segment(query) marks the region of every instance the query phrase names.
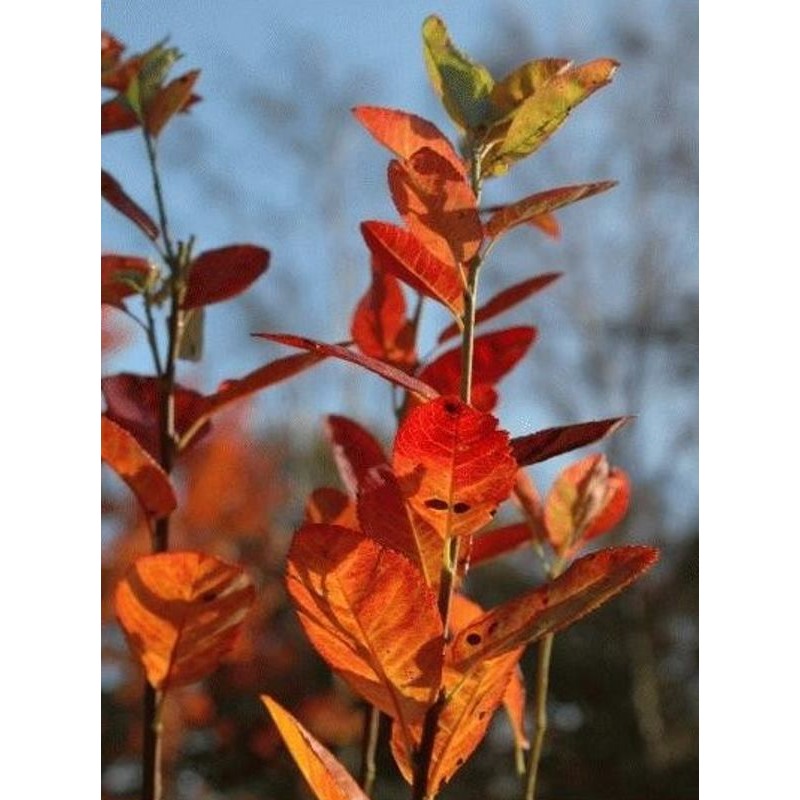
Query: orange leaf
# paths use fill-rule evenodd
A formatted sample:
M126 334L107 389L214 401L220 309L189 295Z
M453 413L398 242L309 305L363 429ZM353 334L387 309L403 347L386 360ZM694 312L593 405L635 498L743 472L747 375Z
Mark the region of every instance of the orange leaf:
M404 161L392 160L388 170L389 187L396 208L410 230L429 251L441 261L454 267L458 264L465 264L477 254L483 238L483 228L478 212L475 195L463 174L446 159L429 148L423 148Z
M506 691L503 697L503 703L510 722L515 741L515 747L519 750L529 749L530 743L525 733L525 714L526 692L523 673L518 664L512 672Z
M608 190L617 185L616 181L601 182L561 187L532 195L508 205L502 207L493 214L486 224L486 233L496 239L518 225L530 221L544 214Z
M475 386L482 385L493 386L512 369L523 357L535 340L537 333L536 327L520 326L486 334L475 338L473 354L473 382ZM458 394L461 383L461 347L445 352L422 370L418 377L443 395ZM473 399L472 405L479 410L488 412L492 410L494 403L488 406L478 402L477 397Z
M101 170L101 196L113 207L133 222L151 239L155 241L159 235L159 230L157 226L147 213L126 194L119 183L106 170Z
M214 671L233 645L246 615L255 598L255 590L249 577L240 567L201 553L191 552L170 552L141 557L136 560L115 592L115 611L130 646L144 667L148 682L156 689L165 690L197 681Z
M560 238L561 234L561 227L555 215L551 213L545 213L530 218L527 222L531 226L539 228L542 232L554 239Z
M356 510L355 501L345 493L335 488L323 487L314 490L311 494L305 508L304 522L335 525L353 530L359 530L359 525Z
M442 261L428 251L412 233L389 223L376 221L366 221L361 224L362 235L378 266L394 275L419 292L443 304L458 318L464 309L463 288L459 274L453 266Z
M441 155L462 175L466 176L464 165L448 140L434 124L413 114L396 109L364 106L353 108L353 113L361 124L382 144L401 158L408 159L421 148L426 147Z
M177 500L168 476L161 467L141 446L131 434L104 416L101 416L101 457L125 482L133 491L146 513L155 517L167 516L177 507Z
M544 516L548 537L554 549L561 555L574 553L581 544L605 533L621 521L627 510L630 492L629 482L625 473L617 468L611 469L605 456L596 453L570 466L559 475L549 492L544 511Z
M318 800L369 800L366 795L336 758L313 737L295 718L268 695L260 695L262 700L279 730L281 735L295 762Z
M511 442L512 453L520 466L528 466L596 442L615 432L632 419L631 415L622 417L569 425L546 429L529 435L514 438Z
M151 268L149 262L145 259L133 256L125 256L109 254L101 256L101 302L105 304L123 308L122 299L135 293L135 289L123 281L124 277L145 278L150 272Z
M560 277L563 273L546 273L516 284L500 292L477 310L475 322L478 324L494 317L540 291ZM453 323L443 330L438 337L439 344L459 334L460 330L457 324Z
M373 467L387 464L387 460L381 445L366 429L346 417L335 415L328 415L326 422L326 432L332 447L335 462L342 482L349 493L355 497L369 470Z
M411 723L422 718L439 688L442 667L443 633L435 596L423 580L419 570L405 557L362 534L335 526L306 524L295 535L288 555L287 588L306 634L319 653L354 691L385 713L396 719L405 731Z
M562 575L551 582L496 607L468 626L455 637L453 644L454 666L466 671L488 659L493 659L570 625L624 589L654 564L658 557L658 551L653 547L629 546L602 550L577 560Z
M182 306L186 310L223 301L240 294L268 269L270 254L266 249L250 245L234 245L201 253L192 263Z
M194 70L175 79L159 90L149 103L144 114L146 128L151 135L158 136L171 117L178 112L188 107L192 94L192 90L200 74L200 70Z
M395 442L393 460L394 470L409 504L416 513L432 525L442 537L471 535L490 521L498 505L509 496L513 487L517 468L510 453L508 433L497 429L497 420L491 415L475 410L454 397L443 397L412 409L400 427Z
M473 539L470 560L471 566L476 566L494 558L530 544L532 539L532 533L527 523L515 523L480 534Z
M437 397L438 393L432 388L420 380L411 376L391 365L336 344L329 344L290 334L255 333L254 336L298 348L304 349L322 356L330 356L356 364L413 393L425 399L431 399Z
M428 791L430 796L435 795L444 783L448 782L475 750L484 737L494 713L504 699L513 672L522 653L521 647L514 652L476 665L466 673L453 665L449 650L445 657L444 684L446 701L439 719L428 778ZM451 621L455 633L483 613L479 606L463 596L455 595L453 599ZM413 771L409 750L395 726L392 739L392 750L399 767L407 781L411 782ZM419 723L412 730L416 747L421 739L422 727Z
M358 348L367 356L386 361L403 369L411 368L417 362L414 346L414 327L406 315L406 303L399 281L390 273L380 269L373 268L371 285L356 307L351 324L351 335Z

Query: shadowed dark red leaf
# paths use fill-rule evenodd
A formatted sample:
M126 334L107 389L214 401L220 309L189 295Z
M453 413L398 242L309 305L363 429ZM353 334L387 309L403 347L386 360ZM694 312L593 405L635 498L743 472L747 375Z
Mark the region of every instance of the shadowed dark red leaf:
M460 276L453 266L443 262L428 251L412 233L393 224L377 221L366 221L361 224L361 232L377 266L393 274L402 281L423 294L441 303L458 318L464 309L463 288Z
M411 410L400 427L394 444L393 467L407 501L413 510L436 529L441 537L472 535L490 521L498 505L509 496L513 487L517 468L510 454L508 434L497 428L498 420L489 414L480 412L451 396L439 398Z
M154 688L164 690L195 682L210 674L231 649L249 609L255 599L255 590L249 577L240 567L205 554L193 552L171 552L141 557L136 560L116 590L114 606L129 645L144 667L148 681Z
M452 648L454 666L467 671L489 659L493 659L570 625L624 589L654 564L658 558L658 551L653 547L630 546L603 550L576 560L564 574L547 584L497 606L469 625L455 637Z
M145 120L145 126L151 135L158 136L168 121L177 113L188 108L192 99L192 90L200 74L200 70L194 70L175 79L159 90L147 106L144 116Z
M261 699L267 708L295 762L318 800L370 800L333 755L325 748L290 714L268 695L261 695Z
M542 274L516 284L498 293L476 311L476 324L484 322L496 316L545 288L560 277L562 273L555 272ZM443 330L438 337L438 343L440 344L460 334L460 330L457 324L453 323Z
M354 499L341 490L328 487L323 487L313 490L305 507L304 522L334 525L358 531L359 526Z
M434 124L413 114L396 109L364 106L353 108L353 114L372 136L402 159L408 159L421 148L427 147L442 156L462 174L466 176L464 165L448 140Z
M604 455L593 454L570 466L559 474L548 495L544 510L544 519L549 540L557 553L568 555L574 553L584 541L588 541L608 531L621 521L627 510L630 493L630 486L626 474L620 469L610 467Z
M389 165L388 178L392 199L399 213L410 230L430 253L441 261L454 267L458 264L465 264L477 254L483 238L483 228L478 212L476 198L466 178L444 158L429 148L423 148L404 161L393 160Z
M424 582L417 568L404 556L359 533L335 526L307 524L295 534L288 556L287 588L304 631L318 652L353 690L399 722L404 731L423 716L434 699L441 677L443 646L442 626L434 594Z
M139 126L139 121L135 114L124 102L120 97L115 97L101 104L101 135L128 130Z
M351 335L357 347L367 356L389 362L403 369L410 369L416 362L413 325L406 315L406 302L399 281L392 274L381 269L372 268L371 285L356 307L351 324Z
M493 386L512 369L523 357L535 340L538 331L533 327L520 326L486 334L475 338L473 356L473 382L475 387L482 385ZM461 347L445 352L422 370L418 377L443 395L459 393L461 382ZM491 405L481 402L477 396L473 396L472 405L479 410L488 412L492 410L497 396L489 398Z
M156 461L147 453L130 433L104 416L101 416L101 458L121 477L134 493L147 514L157 518L169 515L177 507L177 500L168 476Z
M613 418L546 429L529 435L512 439L511 444L513 455L520 466L527 466L588 445L600 440L616 431L633 418L629 415L617 418Z
M107 404L106 416L132 434L137 440L156 460L160 462L159 411L160 386L157 378L126 373L104 377L101 381L101 388ZM175 426L177 434L182 438L206 412L206 399L200 393L176 385L175 396ZM211 429L207 422L200 426L192 442L196 442Z
M486 232L491 237L498 238L519 224L530 221L544 214L608 190L617 185L616 180L561 187L532 195L502 207L493 214L486 224Z
M124 278L144 279L149 273L151 268L148 260L138 257L109 254L101 256L101 302L110 305L123 308L122 300L126 297L135 293L135 289L130 285L124 282Z
M239 294L247 288L268 268L270 255L266 249L250 245L234 245L204 252L194 259L191 265L186 292L183 303L183 309L190 309L215 303L226 300Z
M340 345L324 343L290 334L255 333L254 336L305 350L322 355L333 357L356 364L413 393L425 399L433 399L439 395L435 390L420 380L405 373L389 364L356 352Z
M335 462L342 482L349 493L355 497L369 470L378 465L388 465L382 446L367 430L355 422L343 416L329 415L326 422L326 432L332 447Z
M101 196L113 207L133 222L151 239L155 241L159 235L159 228L146 212L127 195L119 183L106 170L101 170Z

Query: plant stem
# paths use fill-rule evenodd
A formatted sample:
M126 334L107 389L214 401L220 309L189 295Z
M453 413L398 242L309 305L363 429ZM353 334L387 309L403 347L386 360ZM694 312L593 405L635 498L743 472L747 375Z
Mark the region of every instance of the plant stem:
M370 706L365 717L365 724L362 739L362 757L360 777L360 784L365 794L369 796L372 791L376 775L376 755L381 719L381 712L375 706Z

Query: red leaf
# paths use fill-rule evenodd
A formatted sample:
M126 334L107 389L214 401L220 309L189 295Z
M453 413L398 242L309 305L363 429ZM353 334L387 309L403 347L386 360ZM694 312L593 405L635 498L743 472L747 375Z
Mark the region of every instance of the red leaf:
M394 275L419 292L443 304L458 318L464 309L463 286L459 275L453 266L443 262L430 253L412 233L389 223L374 221L368 221L361 224L362 235L378 266Z
M351 335L358 348L367 356L389 362L403 369L409 369L416 364L416 357L414 341L415 334L414 327L406 315L406 303L399 281L391 274L383 270L373 268L371 285L356 307L351 326Z
M177 113L188 108L192 99L192 90L200 74L200 70L194 70L175 79L160 89L150 102L144 112L145 126L151 135L158 136L168 121Z
M464 165L448 140L434 124L413 114L396 109L364 106L353 108L353 113L361 124L382 144L401 158L408 159L421 148L427 147L442 156L463 175L466 176Z
M250 245L235 245L204 252L194 259L191 265L186 292L182 307L186 310L215 303L226 300L239 294L249 287L268 268L270 255L266 249Z
M109 254L101 256L101 302L110 305L120 308L124 308L122 301L125 297L135 293L135 289L119 279L127 277L146 277L149 273L151 268L149 262L145 259L133 256L125 256Z
M319 523L338 526L357 531L359 527L354 500L344 492L334 488L322 487L313 491L305 507L304 522L311 523Z
M477 254L483 239L483 228L478 212L476 198L465 176L445 158L427 147L418 151L405 161L390 161L388 173L390 191L396 208L410 230L429 251L441 261L454 267L458 264L465 264Z
M131 648L144 666L149 684L159 690L190 684L210 674L232 648L245 617L255 598L255 589L247 574L238 566L204 554L192 552L171 552L141 557L135 561L115 593L115 611Z
M423 382L386 363L358 353L340 345L324 343L291 334L256 333L255 336L312 352L320 355L333 357L356 364L413 393L425 399L433 399L439 395L436 391Z
M126 47L114 37L105 31L101 31L101 72L105 72L113 67L119 62L121 55Z
M532 535L527 523L516 523L482 533L473 539L470 561L473 567L485 562L531 543Z
M305 633L319 653L354 691L385 713L398 720L403 729L422 718L433 701L440 684L444 643L436 599L415 566L402 555L357 532L326 525L306 525L295 534L288 556L287 588Z
M513 455L520 466L527 466L594 443L615 432L630 420L630 415L617 418L613 418L546 429L529 435L515 438L511 441Z
M608 190L617 185L616 180L561 187L549 190L529 196L513 203L502 207L493 214L486 224L486 232L491 237L498 238L519 224L532 221L542 215Z
M482 335L474 339L473 366L473 382L475 386L484 385L493 386L520 361L536 338L537 330L529 326L520 326ZM421 371L419 377L443 395L459 393L461 382L461 348L457 347L444 353ZM472 396L472 406L480 410L488 412L492 410L494 402L487 406L479 402L479 398ZM496 402L496 397L488 399Z
M268 387L288 379L323 361L328 356L318 353L304 353L274 360L239 379L230 379L222 382L214 394L205 398L205 413L210 414L218 411L228 404Z
M474 409L454 397L442 397L412 409L403 422L395 440L393 460L394 471L411 508L436 529L441 537L471 535L490 521L498 505L510 495L518 468L510 455L508 433L497 429L498 421L492 416Z
M106 416L132 434L136 439L156 460L160 461L159 412L160 385L156 377L123 373L102 378L101 386L107 405ZM175 428L180 438L206 413L206 400L200 393L176 385L175 394ZM193 441L197 441L210 430L210 425L206 422L199 429Z
M110 133L128 130L139 126L139 121L135 114L124 102L120 97L116 97L101 104L101 135L111 134Z
M554 549L561 555L569 555L575 552L581 544L606 532L619 523L627 511L630 489L628 478L622 470L610 468L605 456L595 454L579 461L560 473L549 493L544 511L544 516L548 537Z
M327 418L326 431L332 446L334 458L340 477L348 492L355 497L368 472L373 466L388 465L383 449L378 441L365 429L353 421L343 416L329 415Z
M139 444L131 434L104 416L101 416L101 457L125 482L135 494L140 504L147 514L156 517L168 516L177 506L176 497L168 476L156 461Z
M101 170L101 196L111 205L135 224L151 239L155 241L159 235L159 230L156 224L145 211L128 196L117 181L106 170Z
M562 575L551 582L496 607L462 630L453 641L453 660L455 666L467 671L488 659L493 659L570 625L624 589L654 564L658 557L658 551L653 547L631 546L603 550L579 559Z
M285 743L297 765L318 800L369 800L338 760L325 748L290 714L268 695L261 695L261 698L276 724Z
M540 291L560 277L563 273L546 273L516 284L500 292L477 310L475 322L478 324L494 317ZM460 334L460 327L454 323L443 330L438 337L439 344Z

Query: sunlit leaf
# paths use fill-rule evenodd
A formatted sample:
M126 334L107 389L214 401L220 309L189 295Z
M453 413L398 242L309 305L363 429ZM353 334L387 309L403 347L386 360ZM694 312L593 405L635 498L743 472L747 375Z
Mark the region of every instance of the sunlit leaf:
M530 544L532 539L531 530L526 523L515 523L485 532L473 538L470 560L471 566L477 566L490 560Z
M478 336L474 339L473 362L473 383L475 387L482 385L492 386L508 373L523 357L535 340L537 333L535 328L528 326L520 326ZM422 370L419 377L443 395L459 393L461 382L461 347L445 352ZM487 407L473 396L472 405L479 410L488 412L492 410L494 403Z
M174 114L186 108L191 97L193 88L200 74L200 70L194 70L175 79L159 90L147 107L144 114L146 128L151 135L158 136L166 124Z
M414 325L406 316L406 302L398 279L385 270L372 268L371 273L372 277L370 287L357 305L351 324L351 335L357 347L367 356L388 362L402 369L408 369L414 366L416 362Z
M450 781L454 774L468 759L483 739L495 711L503 701L511 678L522 651L521 647L514 652L505 654L498 658L478 664L466 673L453 665L449 647L445 657L444 681L446 701L439 719L428 776L428 796L434 796L444 784ZM452 603L452 626L455 633L483 613L479 605L457 594ZM411 783L413 772L409 750L395 728L392 740L392 750L399 767L405 778ZM415 745L419 745L422 732L421 724L412 729Z
M382 144L402 159L407 159L423 147L429 148L445 158L461 175L466 175L464 164L449 141L433 123L411 113L395 109L378 107L360 106L353 109L353 113L361 124Z
M507 114L545 85L550 79L570 66L571 62L565 59L551 58L531 60L521 65L495 84L490 95L491 102L500 115Z
M205 554L193 552L171 552L142 557L136 560L115 592L115 611L131 648L143 665L148 681L154 688L163 690L195 682L213 672L233 645L242 623L255 598L255 590L249 577L240 567Z
M431 524L442 537L472 535L490 521L498 505L509 496L513 487L517 468L510 453L508 433L497 429L498 420L489 414L478 411L451 396L439 398L411 410L398 431L394 446L393 467L408 502L417 514Z
M422 31L424 56L428 74L434 89L452 120L463 130L475 129L486 122L492 113L492 105L489 99L494 85L493 79L486 67L471 60L456 48L450 38L444 22L438 16L430 16L424 21Z
M123 373L105 377L101 381L101 388L107 404L106 416L132 434L137 440L156 460L160 461L160 382L156 377ZM189 429L194 427L200 418L205 417L206 400L201 394L178 385L175 389L175 429L179 437L183 437ZM208 422L201 424L193 441L197 441L211 429Z
M491 217L486 224L487 235L497 239L519 224L531 221L545 213L550 212L608 190L617 185L617 181L605 181L557 188L529 196L499 209Z
M251 285L268 268L270 255L268 250L251 245L234 245L218 249L206 251L192 261L182 308L190 309L223 301L239 294Z
M425 583L419 571L407 558L360 533L333 526L307 524L296 533L288 555L287 588L306 634L319 653L354 691L387 714L396 719L404 730L413 722L423 717L438 689L441 675L443 646L442 627L434 594Z
M624 589L654 564L658 557L658 551L653 547L630 546L603 550L578 559L559 577L547 584L497 606L469 625L457 635L453 643L454 666L466 671L488 659L492 659L535 641L545 635L559 631L576 621Z
M349 493L355 497L369 470L375 466L388 464L382 447L371 433L354 421L340 415L328 415L326 422L326 432L332 447L335 462L342 482Z
M291 334L256 333L252 335L305 350L323 356L329 356L356 364L413 393L425 399L431 399L438 396L437 392L420 380L411 376L391 365L373 358L366 356L340 345L324 343Z
M480 324L498 315L543 289L560 277L563 273L553 272L543 274L516 284L500 292L482 306L476 310L476 324ZM460 331L457 324L451 324L441 332L438 338L438 343L440 344L458 335Z
M151 265L147 260L139 257L109 254L101 256L101 302L105 304L123 308L122 299L136 293L136 285L144 282L151 270Z
M513 454L520 466L528 466L596 442L615 432L630 420L631 416L614 418L551 428L528 435L514 438L511 442Z
M355 500L347 494L338 489L327 487L323 487L313 490L305 506L304 522L335 525L353 530L359 529Z
M496 132L489 131L489 138L499 143L487 154L483 163L483 174L488 175L500 174L512 163L533 153L561 126L573 109L597 90L610 82L618 66L617 62L611 59L599 59L560 72L547 81L519 105L505 118L496 123Z
M443 157L429 148L422 148L405 161L392 160L388 169L389 186L394 204L409 229L428 250L441 261L451 265L466 264L478 253L483 237L483 228L478 212L476 198L466 178Z
M101 170L101 196L113 207L133 222L151 239L155 241L159 235L159 230L156 224L146 212L127 195L120 184L106 170Z
M268 695L260 695L262 700L279 730L281 735L295 762L318 800L368 800L367 796L335 757L314 738L295 718Z
M168 476L157 462L147 453L130 433L104 416L101 416L101 458L121 477L134 493L145 512L154 517L168 516L177 506L177 500Z
M421 293L443 304L457 317L461 315L464 305L463 293L464 289L459 275L455 268L435 257L411 232L389 223L377 221L366 221L361 224L361 232L377 266L389 272Z
M525 732L525 714L526 690L523 673L518 664L513 670L503 698L503 704L509 719L515 742L515 747L519 750L525 750L529 748L530 744Z
M559 474L548 495L544 510L544 517L549 540L558 554L572 552L581 542L590 540L608 531L621 521L627 510L630 492L629 480L623 470L610 467L604 455L593 454L572 465Z
M553 213L546 213L531 217L527 222L530 225L537 228L548 236L554 239L559 239L561 235L561 226Z

